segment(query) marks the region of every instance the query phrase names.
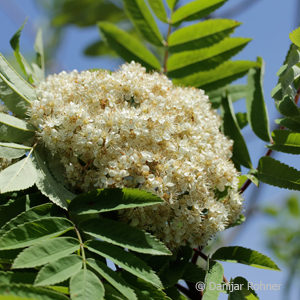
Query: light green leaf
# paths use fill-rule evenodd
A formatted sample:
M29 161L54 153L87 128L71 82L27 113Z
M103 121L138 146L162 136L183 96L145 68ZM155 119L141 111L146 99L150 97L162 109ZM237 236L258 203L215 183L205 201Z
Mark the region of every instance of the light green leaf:
M3 142L12 142L21 143L25 142L29 139L34 136L35 130L35 128L25 121L17 118L8 114L0 112L0 140Z
M1 158L12 159L19 158L25 155L25 153L32 149L29 147L23 145L12 143L4 143L0 142L0 156Z
M162 285L159 278L149 266L145 264L145 262L131 253L124 250L116 246L109 244L105 242L97 241L90 241L86 243L88 250L106 258L110 260L125 270L142 279L149 282L157 287L162 288Z
M33 287L33 286L18 284L1 284L0 287L0 299L3 300L22 300L20 299L29 300L68 300L69 298L62 294L45 288Z
M297 218L298 217L300 217L300 209L298 197L296 195L292 195L287 199L286 203L290 214L291 215Z
M217 287L221 285L223 281L223 276L224 272L223 268L221 264L217 262L210 262L209 268L206 274L205 281L205 288L203 292L203 296L202 299L205 300L213 300L218 299L219 293L220 295L220 290L216 288L215 289L210 288L212 285Z
M223 5L227 0L197 0L189 3L181 7L173 13L171 20L173 24L177 24L183 21L189 21L197 19L200 19L208 15L215 10Z
M273 270L280 270L276 264L268 257L262 254L257 251L242 247L236 246L232 246L230 247L224 247L220 248L213 254L212 259L215 260L219 260L223 261L234 262L248 265L254 267Z
M42 30L40 29L38 29L36 36L34 47L36 54L36 63L33 64L33 69L35 72L36 77L40 80L38 81L43 81L45 78L45 63L44 50L42 34Z
M187 51L181 52L173 55L169 58L167 63L168 75L172 77L183 77L197 72L214 68L221 64L235 55L245 47L252 39L238 38L234 38L227 38L216 44L212 46L197 50Z
M238 277L234 278L230 283L230 284L233 288L235 287L239 287L239 288L230 292L229 295L228 300L257 300L259 299L256 294L254 290L253 290L248 282L245 278L241 277Z
M77 255L72 255L63 257L46 265L40 269L35 280L34 285L37 286L43 286L56 284L66 280L74 275L80 271L82 267L83 261L81 257Z
M73 194L64 187L62 183L58 182L54 177L48 167L45 154L42 149L36 149L33 154L34 157L33 162L36 169L37 175L36 185L41 192L48 197L53 202L62 208L67 209L67 201L72 199L76 196Z
M289 36L292 42L299 47L300 47L300 27L296 29L292 32L291 32Z
M128 299L131 300L136 300L137 298L134 292L123 279L120 275L109 268L103 263L90 258L87 261L88 265L97 273L101 276L114 287L123 295Z
M46 203L36 206L35 206L25 211L18 215L14 218L10 220L5 225L1 227L0 231L0 235L5 234L5 233L23 223L32 221L40 219L44 217L50 217L50 213L52 205L53 204L47 203Z
M258 179L268 184L277 186L283 188L296 190L300 190L300 171L294 168L280 162L270 157L262 157L259 162L258 170L257 175Z
M168 23L167 16L164 5L162 0L148 0L148 2L156 16L163 22Z
M274 130L272 133L273 144L268 146L270 148L277 151L293 154L300 154L300 133L288 131L289 130Z
M181 28L173 32L169 37L168 41L169 51L174 52L199 49L204 47L208 47L219 42L233 32L235 28L241 24L236 21L228 19L211 19L195 24Z
M0 173L0 193L4 193L14 191L27 189L35 184L37 176L36 171L32 162L31 158L28 156L21 160L11 165L2 171Z
M146 2L143 0L123 0L125 8L136 28L143 36L147 40L151 43L157 46L163 46L163 38L152 15L147 6Z
M164 201L152 193L137 189L127 188L121 189L100 189L96 190L86 193L81 194L72 200L68 208L70 212L79 215L96 213L100 213L117 210L124 209L147 206L161 203Z
M271 141L270 140L269 125L269 120L265 102L263 92L264 63L262 59L258 57L258 62L262 67L253 68L249 70L248 75L248 91L246 99L247 113L248 120L253 131L259 138L267 142Z
M75 227L68 219L57 217L50 217L34 221L25 223L14 228L9 231L0 237L0 250L5 250L23 248L34 244L40 241L45 240L61 235Z
M17 116L25 118L28 106L30 106L30 101L36 100L36 96L35 91L32 86L31 86L11 67L1 53L0 55L0 95L1 99L9 109Z
M153 69L160 70L161 67L159 62L155 56L136 38L132 36L128 33L120 29L116 26L110 23L106 22L99 22L98 25L102 34L106 41L122 58L128 62L135 61L140 63L148 69L151 70Z
M82 269L82 270L72 277L70 281L70 291L71 299L74 300L74 299L79 300L99 300L104 299L104 287L100 280L94 273L89 270L85 269Z
M234 141L233 150L233 161L244 166L248 168L252 168L250 156L244 139L240 131L240 129L236 119L230 97L225 97L222 99L223 119L223 130L224 134Z
M59 237L52 239L48 240L37 243L21 252L17 257L14 262L12 268L31 268L43 265L49 263L53 262L74 252L78 250L80 246L78 240L71 237Z
M178 1L179 0L166 0L167 4L171 11L173 11Z
M176 84L181 85L198 87L206 91L210 91L224 86L224 85L228 84L237 79L244 76L249 70L249 69L257 66L257 63L249 61L227 61L219 66L212 70L205 71L196 73L179 79L175 79L172 81Z
M122 222L115 221L110 219L102 218L100 219L92 219L80 224L80 227L85 233L102 240L137 252L150 254L155 255L171 255L171 253L165 245L149 233L128 225Z
M242 129L248 125L248 122L247 113L243 113L239 112L235 114L236 119L240 129Z

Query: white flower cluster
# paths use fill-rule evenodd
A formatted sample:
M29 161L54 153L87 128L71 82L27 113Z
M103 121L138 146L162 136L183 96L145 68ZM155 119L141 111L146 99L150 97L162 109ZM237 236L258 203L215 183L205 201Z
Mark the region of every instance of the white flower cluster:
M150 231L172 248L185 244L196 245L203 245L217 232L223 230L239 216L242 205L242 199L238 192L238 173L230 160L232 144L219 130L221 123L217 113L211 109L208 98L200 89L175 87L166 76L156 73L149 74L138 63L123 64L119 71L111 73L106 71L63 72L49 77L37 87L38 101L34 101L30 115L32 122L41 129L39 134L46 147L54 154L58 154L65 167L67 182L74 191L87 191L94 188L120 187L137 187L154 193L163 198L165 203L150 207L120 211L120 217L131 224ZM222 199L219 192L223 192Z

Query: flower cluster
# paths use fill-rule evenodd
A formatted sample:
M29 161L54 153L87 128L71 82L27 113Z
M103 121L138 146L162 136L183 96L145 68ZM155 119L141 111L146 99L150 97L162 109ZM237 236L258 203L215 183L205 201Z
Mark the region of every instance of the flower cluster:
M31 122L40 128L39 135L46 147L54 154L58 155L65 168L65 175L70 188L76 191L87 191L95 188L120 187L134 187L153 192L165 200L163 204L149 207L120 211L120 218L133 225L150 231L172 248L185 244L196 245L204 245L210 237L236 220L240 213L242 205L242 199L238 192L238 173L230 159L232 144L219 130L221 123L219 116L211 108L208 97L199 89L177 87L165 76L156 72L149 74L138 63L125 64L116 72L101 71L65 72L51 76L37 87L38 100L33 103L30 113Z

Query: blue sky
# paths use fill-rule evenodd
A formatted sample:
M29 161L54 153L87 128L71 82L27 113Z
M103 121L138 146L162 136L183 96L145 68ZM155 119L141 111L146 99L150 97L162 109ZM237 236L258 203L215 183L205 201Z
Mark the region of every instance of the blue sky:
M277 81L276 73L283 61L290 43L289 34L296 26L297 0L259 0L256 4L235 18L243 23L235 32L235 36L249 37L254 40L235 58L255 61L257 56L262 56L266 64L264 89L266 101L270 115L270 123L272 127L277 114L270 94ZM31 51L36 28L44 23L43 15L33 0L0 0L0 29L1 35L0 52L6 54L10 51L9 42L10 38L27 17L29 18L22 40L22 47L25 53ZM83 57L82 49L90 42L98 38L98 30L94 28L84 30L73 27L69 27L58 53L59 68L69 70L76 69L81 70L93 68L117 68L105 59ZM242 245L270 255L264 244L265 235L264 227L272 225L267 217L255 217L246 227L242 234L233 244ZM287 272L277 272L252 268L246 266L231 264L224 264L227 279L240 275L255 283L261 282L282 284ZM273 187L260 187L264 190L259 194L258 204L279 204L284 198L287 192ZM263 143L258 141L248 129L244 133L249 142L251 156L255 166L259 158L266 151ZM295 156L280 154L276 154L276 158L300 169L299 159ZM262 299L280 300L281 296L280 292L258 292ZM230 0L216 13L219 15L242 1L241 0ZM299 291L294 287L290 300L299 299ZM236 109L244 110L244 106L241 102ZM252 186L245 194L246 199L251 193ZM300 23L300 16L298 22Z

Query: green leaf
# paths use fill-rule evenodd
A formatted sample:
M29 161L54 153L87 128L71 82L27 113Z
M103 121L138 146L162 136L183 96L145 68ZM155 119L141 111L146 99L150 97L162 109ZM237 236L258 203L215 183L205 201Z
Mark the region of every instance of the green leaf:
M35 169L31 159L29 156L28 156L8 167L0 172L0 192L3 193L12 191L23 190L33 186L35 182L37 177Z
M68 300L69 298L62 294L48 289L19 284L1 284L0 287L0 299L15 300L23 299L26 300Z
M226 97L222 99L223 119L223 130L224 134L234 141L233 150L233 161L248 168L252 168L250 156L244 139L240 131L240 129L236 119L230 97Z
M230 292L229 295L228 300L257 300L259 299L256 294L254 290L252 289L250 284L245 278L241 277L236 277L235 279L230 282L230 286L235 287L237 287L237 289Z
M128 299L131 300L136 300L137 298L134 292L123 279L120 275L109 268L103 263L90 258L87 261L88 265L97 273L113 286L115 288L123 295Z
M212 259L214 260L218 260L231 262L235 262L248 265L254 267L272 270L280 270L276 264L268 257L262 254L257 251L242 247L236 246L232 246L230 247L224 247L220 248L213 254Z
M258 62L262 67L253 68L249 70L248 75L248 87L249 87L246 99L247 112L248 120L253 131L258 137L264 141L268 142L270 141L269 124L269 120L267 111L264 99L263 90L264 63L262 59L258 57Z
M278 161L270 157L262 157L259 162L258 170L257 175L258 179L265 183L283 188L289 189L300 190L300 172L296 169Z
M123 0L125 8L136 28L143 36L146 40L153 44L157 46L163 46L163 38L152 15L147 6L146 2L143 0ZM150 1L152 2L156 0L152 0Z
M58 182L54 177L48 167L45 154L42 149L37 149L39 150L35 150L33 154L34 158L33 162L36 169L37 175L36 185L41 192L46 196L53 202L62 208L67 209L68 203L67 205L67 201L72 199L76 196L64 187L62 183Z
M178 1L179 0L166 0L167 4L171 11L173 11Z
M66 280L74 275L80 271L82 267L83 261L81 257L77 255L71 255L69 256L63 257L46 265L40 269L35 280L34 285L37 286L42 286L51 285L62 282Z
M148 0L148 2L156 16L163 22L168 23L167 16L165 9L164 4L162 0Z
M0 235L1 235L18 226L26 222L28 222L40 219L44 217L50 217L50 211L52 206L53 205L49 203L45 203L37 206L35 206L23 212L12 219L3 226L1 227L0 231Z
M248 125L248 122L247 113L243 113L239 112L235 114L235 115L239 128L242 129Z
M296 132L300 132L300 122L297 122L297 121L290 118L281 118L283 119L278 119L274 121L281 126L285 127L291 130Z
M300 154L300 133L288 131L289 130L274 130L272 133L273 144L268 146L270 148L277 151L293 154Z
M27 151L31 150L31 147L28 147L23 145L12 143L4 143L0 142L0 156L1 158L12 159L19 158L25 155Z
M296 29L292 32L291 32L289 36L292 42L299 47L300 47L300 27Z
M188 300L188 298L187 298L182 294L178 291L176 287L170 287L172 288L165 289L166 294L172 299L175 300Z
M212 286L217 287L221 285L222 285L223 279L224 270L221 264L217 262L210 262L210 265L205 278L205 288L203 292L203 296L202 299L205 300L213 300L218 299L219 294L220 290L216 288L209 288Z
M190 262L187 264L182 277L183 280L191 282L196 283L200 281L204 282L206 273L203 269L196 265Z
M35 91L32 86L31 86L11 67L1 53L0 55L0 95L1 99L10 110L17 116L25 118L28 106L30 106L30 102L36 100L36 96Z
M71 299L74 300L74 299L79 300L99 300L104 299L104 287L100 280L94 273L89 270L85 269L82 269L75 275L71 278L70 283L70 291Z
M237 79L244 76L248 72L250 68L257 66L257 63L249 61L227 61L214 69L196 73L179 79L175 79L172 81L176 84L188 86L192 86L200 88L206 91L210 91L224 86L224 85L228 84Z
M70 212L79 215L96 213L100 213L117 210L124 209L147 206L161 203L164 201L152 193L137 189L128 188L118 189L110 189L99 189L86 193L81 194L72 200L68 208Z
M227 0L196 0L198 1L193 1L181 7L173 13L172 18L171 17L172 24L177 24L184 21L189 21L197 19L200 19L208 15L215 10L223 5Z
M12 264L14 259L15 259L20 252L22 250L18 249L13 249L15 250L4 250L0 251L0 264Z
M84 54L88 56L97 56L106 55L114 57L117 57L116 52L103 41L96 41L91 44L87 46L84 50Z
M135 61L140 63L148 69L151 70L153 69L160 70L161 67L159 62L155 56L136 38L112 24L107 22L99 22L98 25L102 34L106 41L117 53L121 57L128 62Z
M78 250L80 246L78 240L70 237L59 237L52 239L48 240L37 243L21 252L17 257L14 262L12 268L31 268L43 265L49 263L53 262L74 252Z
M122 294L121 294L115 289L110 285L105 283L102 285L104 285L105 291L105 300L122 300L127 299L123 297Z
M149 266L143 261L131 253L124 250L116 246L109 244L105 242L97 241L90 241L86 243L88 250L106 258L110 260L125 270L140 278L144 279L145 281L149 282L159 288L163 287L159 278Z
M173 32L169 37L168 42L169 50L172 52L184 51L189 50L199 49L204 47L208 47L215 44L219 42L233 32L235 28L241 24L237 21L226 19L211 19L195 24L181 28Z
M16 227L12 229L2 236L0 238L0 250L5 250L23 248L34 244L40 241L45 240L61 235L66 232L74 228L74 226L68 219L57 217L51 217L25 223Z
M4 142L12 142L21 143L25 142L29 139L34 136L35 131L34 127L25 121L17 118L8 114L0 112L0 140Z
M164 244L157 239L149 233L136 228L130 226L122 222L115 221L110 219L102 218L100 219L92 219L80 224L80 227L85 233L102 240L137 252L150 254L155 255L171 255L171 253Z
M6 271L0 271L0 284L13 284L18 283L33 284L36 274L35 272L13 271L15 272L10 271L4 272ZM1 296L0 298L1 300Z
M38 79L38 81L43 81L45 78L45 62L44 51L42 34L42 30L40 29L38 29L36 36L34 47L34 49L36 53L36 63L33 63L32 66L33 69L35 74Z
M183 77L197 72L206 70L214 68L221 64L236 54L244 48L252 39L240 38L234 37L236 38L227 38L216 44L212 46L197 50L187 51L181 52L173 55L169 58L167 63L168 75L172 77Z

